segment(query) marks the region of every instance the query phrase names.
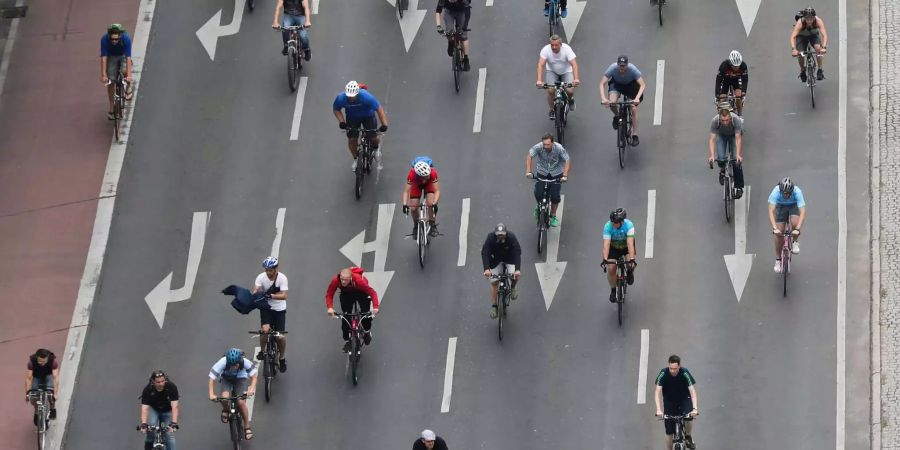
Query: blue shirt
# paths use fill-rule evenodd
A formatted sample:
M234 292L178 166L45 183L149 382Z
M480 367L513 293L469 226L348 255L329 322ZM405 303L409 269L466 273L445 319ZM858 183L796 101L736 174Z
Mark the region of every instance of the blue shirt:
M108 34L104 34L101 38L100 45L100 49L101 57L108 57L112 56L114 57L123 56L123 55L129 58L132 56L132 42L130 36L124 32L120 34L120 40L118 43L114 44L110 42Z
M243 363L237 367L226 367L226 359L224 356L213 365L209 374L209 378L213 380L219 380L224 379L228 381L233 381L237 379L245 379L257 375L257 367L253 362L243 357Z
M635 238L635 228L632 222L628 219L624 219L623 223L617 228L614 227L611 221L607 221L603 230L603 240L610 240L611 248L616 248L618 249L627 248L627 238Z
M789 198L784 198L779 189L777 184L773 189L768 199L768 203L779 207L784 206L793 206L795 205L799 208L805 208L805 202L802 191L799 187L795 186L791 195Z
M380 103L374 96L363 89L360 89L355 101L351 102L345 93L340 93L336 98L333 105L333 110L337 111L343 108L347 119L359 120L368 119L374 117L376 112L380 107Z
M628 84L637 80L643 76L634 64L628 63L627 67L624 73L619 72L617 63L612 63L605 72L605 77L612 80L613 83L620 86Z

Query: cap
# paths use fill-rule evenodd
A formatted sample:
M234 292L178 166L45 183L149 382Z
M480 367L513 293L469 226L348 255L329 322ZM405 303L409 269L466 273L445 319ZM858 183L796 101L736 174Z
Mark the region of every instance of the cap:
M622 65L627 65L628 63L628 57L625 55L620 55L617 59L617 64Z
M426 429L422 431L421 437L426 440L429 441L434 441L436 437L435 433L432 430Z

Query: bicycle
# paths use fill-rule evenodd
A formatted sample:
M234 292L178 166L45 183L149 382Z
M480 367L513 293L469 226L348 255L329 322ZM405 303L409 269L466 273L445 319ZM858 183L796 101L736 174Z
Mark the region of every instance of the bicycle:
M690 413L682 415L664 415L659 420L673 420L675 423L675 432L673 436L672 450L687 450L688 444L684 433L685 425L685 421L690 421L694 419Z
M550 190L551 184L558 184L562 182L560 178L548 178L546 179L535 176L535 182L544 182L544 187L541 200L538 208L537 223L538 237L537 250L538 254L541 254L546 244L547 234L550 224L551 207Z
M135 428L139 431L145 431L148 434L153 434L152 450L167 450L167 434L173 432L167 424L161 422L158 426L151 426L149 425L143 430L140 425Z
M558 0L549 0L548 4L549 8L548 23L549 21L549 35L551 36L559 34L559 30L561 19L560 9L560 5Z
M511 277L507 270L506 264L501 262L501 273L498 275L492 275L490 278L498 280L497 308L498 334L499 339L502 343L503 337L503 325L509 303L511 292Z
M116 73L116 80L108 79L106 85L108 86L113 84L115 85L113 101L113 114L114 134L116 142L120 141L120 136L122 127L124 120L127 85L121 67L119 67Z
M299 85L299 73L302 67L302 63L301 50L299 44L300 40L299 33L305 27L301 25L295 25L286 27L281 26L274 30L279 32L288 31L289 35L287 43L287 71L289 87L291 92L295 92Z
M243 428L243 416L237 404L238 400L245 400L249 397L246 393L236 396L233 391L231 397L218 397L212 402L228 402L228 407L227 416L230 433L230 438L233 444L233 450L239 450L241 447L241 441L247 440Z
M415 236L418 248L418 254L420 265L420 267L424 269L428 244L429 246L432 230L432 226L427 214L428 208L425 202L425 196L424 193L420 198L418 209L418 217Z
M458 93L460 89L460 84L461 74L464 70L464 42L462 38L462 33L465 31L472 31L469 29L462 29L456 28L452 30L446 30L444 34L449 41L452 48L452 57L451 66L453 74L455 90Z
M729 85L727 94L724 95L720 98L715 98L714 103L718 111L720 102L725 101L729 103L731 110L736 112L738 116L742 117L743 109L744 105L746 101L746 94L742 94L740 97L735 95L733 86Z
M375 158L376 153L372 147L369 134L380 134L375 130L369 130L360 125L356 130L359 136L356 169L354 170L355 174L355 186L354 191L357 201L361 198L364 188L365 175L371 173L371 169Z
M635 102L623 95L616 102L611 104L618 106L618 112L617 141L619 164L621 169L624 169L626 161L626 148L631 144L632 140L631 136L633 123L631 113L631 105Z
M351 347L348 355L351 381L355 387L358 383L358 365L361 358L363 334L365 333L361 325L362 320L374 317L370 312L363 313L359 313L357 304L354 302L352 313L341 313L334 315L349 324L350 328L350 337Z
M557 82L554 84L544 84L539 88L544 89L551 89L555 90L554 109L554 118L557 140L562 145L564 145L564 141L565 127L567 123L567 115L569 111L570 98L566 89L570 89L574 87L574 83Z
M251 14L254 10L255 4L255 0L247 0L247 6L248 12L251 12Z
M663 0L657 0L655 1L651 1L651 6L657 6L658 8L658 14L659 26L662 27L663 25L663 7L667 1Z
M26 391L30 401L35 407L37 443L39 450L43 450L46 445L46 433L49 427L51 406L50 399L53 395L53 389L45 389L42 385L37 389L33 389Z
M396 0L396 5L398 13L400 20L401 18L402 20L404 11L408 9L408 0Z
M615 296L617 305L618 326L622 326L622 319L627 290L626 275L627 277L627 266L629 263L625 261L624 256L619 256L615 261L617 275L616 280ZM605 274L607 271L607 264L612 264L608 260L604 260L601 265Z
M812 108L815 108L815 95L814 91L816 84L816 78L818 70L817 52L811 44L807 43L806 51L801 52L801 56L804 60L806 77L806 84L810 90Z
M262 362L265 396L266 402L270 402L272 388L272 384L277 375L277 369L280 358L280 354L278 344L278 338L286 334L286 331L282 332L275 331L265 332L258 330L247 332L252 335L251 338L265 336L266 340L265 345L262 351L264 357Z
M733 174L735 160L733 157L733 151L730 139L727 144L727 157L725 161L725 166L720 174L723 179L723 197L726 222L730 223L731 217L734 217L734 204L735 200L734 193L734 172ZM711 160L709 166L711 170L715 167Z
M791 223L789 219L785 224L784 230L777 233L772 232L776 234L781 234L783 241L781 252L781 272L783 280L783 297L786 297L787 293L787 284L791 266L792 250L792 246L794 239L793 231Z

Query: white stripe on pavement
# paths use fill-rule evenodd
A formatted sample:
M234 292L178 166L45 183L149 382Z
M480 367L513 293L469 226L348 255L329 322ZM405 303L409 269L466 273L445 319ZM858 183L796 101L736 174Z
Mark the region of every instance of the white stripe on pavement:
M455 355L456 351L457 337L449 337L444 381L443 396L441 406L441 413L445 413L449 412L450 406L452 387L454 364L455 366Z
M279 208L277 213L275 229L275 235L270 256L277 258L280 252L280 247L282 239L286 209L287 208Z
M648 190L648 211L645 236L646 236L645 245L645 259L652 259L654 254L655 224L656 190Z
M14 18L11 22L6 41L2 55L3 59L0 63L0 101L2 101L2 94L10 63L11 56L19 24L20 18ZM24 0L17 0L15 6L20 7L24 5Z
M294 141L298 140L300 127L300 123L303 110L305 94L308 82L308 77L304 76L300 79L297 91L295 94L296 98L295 107L293 115L292 125L290 135L290 140Z
M248 421L252 421L252 418L255 401L255 395L247 398L246 402L248 410ZM262 347L256 346L253 353L252 358L256 364L258 371L261 361L255 357L260 353ZM257 386L259 387L259 383Z
M459 236L459 249L457 265L460 267L465 266L467 253L467 236L469 223L470 207L470 198L464 198L462 201L462 208L460 225Z
M486 5L485 5L486 7L493 6L493 0L486 0Z
M656 88L654 102L654 125L661 125L662 115L662 108L664 84L664 80L665 60L658 60L657 65Z
M639 359L639 374L637 394L637 404L646 404L646 398L647 376L649 349L649 329L641 329L640 361Z
M473 133L477 133L481 132L482 121L484 101L484 97L486 78L486 68L480 68L479 73L476 98L475 114L474 116Z
M839 0L839 25L838 46L839 68L839 111L837 123L838 131L838 216L839 222L838 245L838 265L836 339L836 426L835 430L836 450L844 450L845 446L846 382L846 351L845 347L846 337L846 252L847 230L846 207L846 184L847 180L846 157L847 61L847 9L846 0Z
M317 15L319 10L319 1L321 0L310 0L311 2L310 6L312 11L312 15Z

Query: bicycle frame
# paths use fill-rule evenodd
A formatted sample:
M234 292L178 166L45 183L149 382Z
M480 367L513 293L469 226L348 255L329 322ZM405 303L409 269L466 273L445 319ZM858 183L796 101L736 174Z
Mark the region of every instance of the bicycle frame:
M427 193L423 190L419 198L419 203L417 207L417 221L416 234L415 238L418 246L418 252L420 267L424 269L427 249L430 239L431 225L428 214L429 208L426 203Z
M620 168L624 170L626 158L626 150L631 142L632 114L633 100L621 93L618 100L610 104L617 106L619 121L617 129L617 144Z
M682 450L686 449L685 434L684 435L685 426L685 422L693 420L693 417L689 414L685 414L683 415L663 415L662 420L673 420L675 424L675 432L673 436L673 450Z
M238 405L238 400L246 400L249 396L245 393L237 396L233 391L231 397L217 397L213 401L217 403L225 402L228 406L228 418L230 437L236 448L240 446L239 442L245 440L245 434L243 428L243 416Z
M537 219L538 239L538 254L542 253L545 239L549 228L550 222L551 207L550 188L551 184L557 184L561 183L561 179L551 178L547 179L536 177L534 182L543 182L544 186L541 201L539 205L539 211Z
M540 88L548 90L554 90L554 106L555 122L557 134L557 142L564 146L564 132L567 121L567 115L569 111L569 102L570 98L566 89L570 89L574 88L574 83L557 82L553 84L548 84L544 83Z
M363 331L361 325L361 320L374 317L370 312L362 313L357 312L357 305L355 301L353 305L353 313L344 313L335 315L348 324L350 328L351 350L348 357L350 368L350 375L353 386L357 385L358 381L357 367L361 356L362 338Z
M499 275L492 275L490 278L498 280L497 295L497 307L498 335L499 339L502 343L503 337L503 323L508 305L511 292L511 275L508 273L506 264L501 261L501 271Z
M628 261L627 263L624 256L620 256L615 260L616 272L616 289L617 317L619 326L622 326L622 313L625 301L627 290L626 278ZM608 270L606 265L611 264L608 260L603 260L602 266L605 273Z
M783 231L779 232L783 241L781 251L781 270L783 281L783 296L786 297L787 291L787 280L791 270L792 246L794 240L792 232L793 230L790 215L785 223Z
M299 72L302 66L302 58L300 57L299 32L305 28L301 25L294 25L286 27L279 27L276 31L288 31L288 37L287 44L288 81L291 92L295 91L299 84Z
M152 448L154 450L167 450L167 439L168 433L173 432L166 423L160 422L158 426L147 426L146 433L153 435ZM139 426L136 429L141 432L141 427Z
M818 68L818 59L819 55L811 44L807 43L806 51L801 52L801 56L804 60L804 64L806 75L806 84L810 90L812 108L815 108L815 97L814 90L816 83L816 79Z
M42 388L29 390L28 395L35 409L35 413L38 417L37 430L37 439L38 449L44 450L46 443L46 432L48 428L49 422L50 404L49 399L54 391Z

